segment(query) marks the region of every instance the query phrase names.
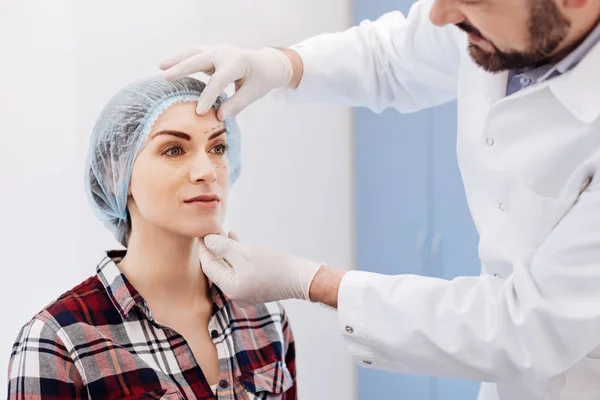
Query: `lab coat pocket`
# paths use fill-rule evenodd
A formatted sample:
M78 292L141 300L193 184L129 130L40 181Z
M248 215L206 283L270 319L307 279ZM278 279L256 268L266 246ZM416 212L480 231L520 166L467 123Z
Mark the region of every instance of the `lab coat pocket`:
M508 218L511 226L519 226L520 229L510 231L515 233L512 242L519 246L522 246L529 249L538 247L545 239L559 222L566 215L577 199L579 193L574 193L563 198L552 198L543 196L535 192L531 189L521 180L517 180L516 184L512 185L509 197L509 202L507 206Z
M290 372L282 361L278 361L255 370L249 371L240 376L239 379L246 389L248 391L252 393L259 393L264 392L272 394L283 394L293 386L294 382Z

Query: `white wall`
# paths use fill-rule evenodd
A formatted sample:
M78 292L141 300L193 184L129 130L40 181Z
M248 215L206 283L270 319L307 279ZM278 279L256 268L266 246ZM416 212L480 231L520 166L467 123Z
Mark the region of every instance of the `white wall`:
M204 1L112 0L85 2L73 0L3 0L0 4L0 183L0 252L3 262L0 271L0 395L6 387L6 364L19 327L50 301L92 273L101 251L114 245L111 237L91 215L83 194L82 171L89 133L100 110L110 96L130 80L158 72L155 65L161 57L190 44L229 43L254 47L268 45L285 46L322 31L344 29L350 22L350 0L300 0L296 1L260 0ZM353 221L350 111L344 108L280 104L268 98L250 108L238 118L243 134L244 171L232 194L228 224L246 241L263 244L342 267L353 267ZM297 341L300 398L319 400L353 399L355 395L354 369L347 355L333 313L315 305L289 302L287 306Z

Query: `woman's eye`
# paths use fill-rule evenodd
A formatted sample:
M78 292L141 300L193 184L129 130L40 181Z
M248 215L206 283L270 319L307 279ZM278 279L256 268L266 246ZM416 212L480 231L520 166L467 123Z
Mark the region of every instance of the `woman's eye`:
M225 154L227 150L227 146L223 144L219 144L211 149L210 151L214 154L221 155Z
M168 149L164 154L168 156L175 157L180 156L183 154L183 150L181 147L177 146L178 147L173 147Z

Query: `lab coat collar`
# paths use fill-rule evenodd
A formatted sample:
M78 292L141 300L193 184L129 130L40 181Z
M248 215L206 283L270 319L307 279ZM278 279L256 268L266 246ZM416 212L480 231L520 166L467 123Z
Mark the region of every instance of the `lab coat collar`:
M502 100L506 97L506 88L509 75L509 71L503 71L498 73L492 74L484 72L485 80L485 84L481 86L484 91L485 100L489 106L490 106Z
M567 110L584 123L591 124L600 116L600 43L597 43L590 51L572 70L550 81L549 82L550 89Z

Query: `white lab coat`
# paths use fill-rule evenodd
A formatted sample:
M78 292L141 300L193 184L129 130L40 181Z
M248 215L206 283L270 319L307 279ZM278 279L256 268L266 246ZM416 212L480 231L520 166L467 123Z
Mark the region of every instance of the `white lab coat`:
M492 75L477 67L468 56L466 36L454 26L436 28L427 20L432 0L416 2L407 18L397 11L342 33L320 35L295 46L303 58L305 71L300 87L283 95L294 101L328 101L366 107L379 111L392 106L405 113L458 99L458 158L470 209L480 236L481 276L448 280L408 275L392 277L358 271L348 273L341 284L339 299L339 322L350 351L363 367L483 381L480 400L511 400L600 399L600 45L595 47L573 70L548 82L537 84L506 98L507 73Z

